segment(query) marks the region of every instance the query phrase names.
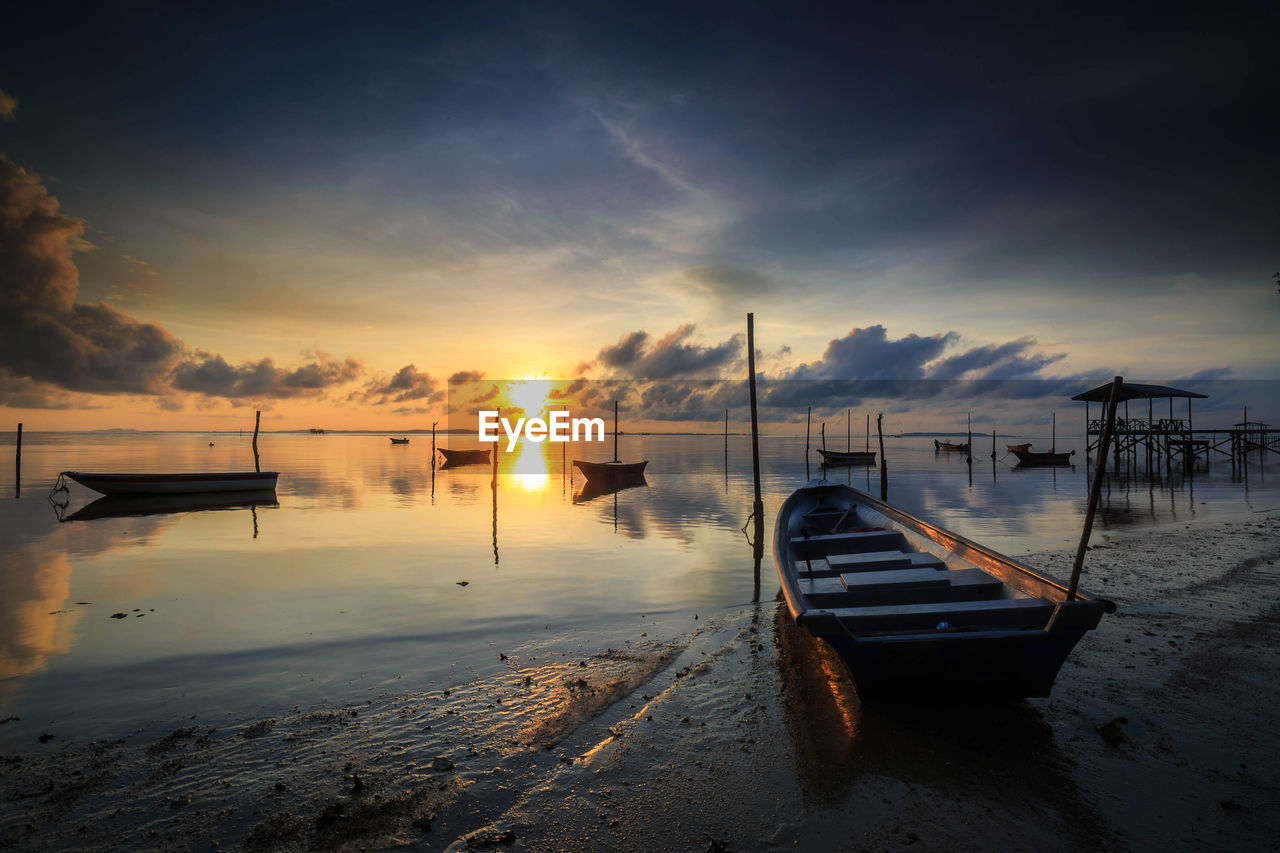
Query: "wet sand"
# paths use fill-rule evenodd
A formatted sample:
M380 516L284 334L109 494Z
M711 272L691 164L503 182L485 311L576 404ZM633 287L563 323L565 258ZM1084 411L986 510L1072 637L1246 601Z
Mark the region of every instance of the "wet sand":
M775 601L715 613L636 621L607 637L558 637L506 651L499 673L461 673L448 684L414 685L410 677L356 705L294 709L266 718L238 718L193 707L191 719L93 741L69 731L0 755L0 848L17 850L210 849L283 850L408 849L614 850L911 849L920 850L1271 849L1280 814L1280 569L1280 520L1272 513L1241 522L1191 525L1099 537L1089 554L1082 589L1115 600L1120 609L1079 644L1048 699L956 710L941 695L932 707L863 708L837 660L790 624ZM1057 577L1068 575L1072 552L1021 554L1020 559ZM764 590L776 589L766 564Z

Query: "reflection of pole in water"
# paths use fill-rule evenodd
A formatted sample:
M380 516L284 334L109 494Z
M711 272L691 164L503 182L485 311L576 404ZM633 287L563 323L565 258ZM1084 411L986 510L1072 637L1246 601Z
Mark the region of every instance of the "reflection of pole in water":
M253 521L253 538L256 540L259 534L258 519L256 512L256 506L251 506L250 508Z

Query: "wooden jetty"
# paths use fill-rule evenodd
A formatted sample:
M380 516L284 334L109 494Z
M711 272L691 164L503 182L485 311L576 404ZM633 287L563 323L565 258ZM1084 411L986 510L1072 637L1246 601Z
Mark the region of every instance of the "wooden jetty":
M1134 469L1138 458L1145 458L1148 472L1175 464L1191 469L1202 459L1206 465L1214 455L1230 458L1233 468L1244 466L1249 453L1280 452L1280 430L1258 421L1249 421L1246 407L1243 421L1228 428L1197 428L1192 420L1191 399L1207 399L1207 395L1167 386L1127 383L1122 384L1119 400L1124 406L1124 416L1116 419L1111 451L1114 455L1114 470L1123 469L1126 459ZM1111 387L1109 383L1070 398L1086 403L1086 455L1097 449L1103 429L1103 416L1092 417L1090 402L1106 403ZM1143 400L1149 402L1146 416L1131 417L1129 402ZM1169 399L1168 417L1157 417L1154 411L1154 401ZM1176 417L1174 411L1174 398L1187 399L1186 417Z

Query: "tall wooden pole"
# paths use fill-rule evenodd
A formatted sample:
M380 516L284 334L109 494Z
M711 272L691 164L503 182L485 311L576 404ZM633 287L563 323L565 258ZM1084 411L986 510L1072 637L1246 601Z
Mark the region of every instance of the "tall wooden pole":
M870 419L869 412L866 416L866 422L865 449L866 452L869 452L869 441Z
M883 413L878 413L877 418L877 425L880 457L881 461L880 468L880 496L881 500L887 500L887 461L885 457L884 449L882 423Z
M21 470L21 457L23 428L23 424L19 423L17 427L15 463L15 498L20 498Z
M1083 565L1084 555L1087 548L1100 495L1103 477L1106 469L1106 456L1112 436L1120 391L1123 381L1122 377L1116 376L1113 381L1103 432L1100 441L1097 461L1093 479L1091 483L1084 527L1073 564L1072 574L1067 592L1067 602L1075 599L1079 579Z
M436 462L436 457L437 453L436 446L436 427L439 422L433 422L432 427L432 442L431 459L432 469L434 470Z
M615 411L614 423L614 447L613 462L620 462L620 458L618 454L618 403L615 399L614 407Z
M847 451L851 451L851 409L847 409Z
M804 457L805 461L806 475L806 482L809 478L810 473L809 468L810 446L811 413L812 408L807 406L806 425L806 436Z
M258 448L258 439L260 424L260 418L261 412L259 410L255 412L255 427L252 442L252 447L255 459L255 471L260 473L260 462Z
M749 384L752 430L752 453L754 488L753 514L757 524L757 543L759 543L763 522L763 508L759 453L759 442L756 378L754 356L754 328L753 313L747 313Z

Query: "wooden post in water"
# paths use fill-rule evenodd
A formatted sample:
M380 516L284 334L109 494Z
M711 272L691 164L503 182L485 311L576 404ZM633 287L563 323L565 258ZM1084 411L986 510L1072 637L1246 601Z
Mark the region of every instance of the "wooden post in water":
M880 456L881 461L880 468L880 496L881 500L887 500L887 461L885 457L884 449L882 423L883 413L878 413L877 418L877 425Z
M1102 482L1106 466L1106 456L1114 424L1120 389L1123 382L1122 377L1116 376L1113 381L1103 432L1100 441L1098 457L1093 480L1090 489L1083 531L1073 564L1072 574L1066 596L1067 602L1075 599L1083 562L1100 496Z
M23 424L19 423L17 427L15 463L15 498L20 498L21 466L21 459Z
M825 438L825 421L820 426L821 437L822 449L826 451Z
M996 442L996 431L993 427L992 434L992 445L991 458L993 461L997 459Z
M759 552L763 547L763 532L764 528L763 515L764 510L762 501L760 463L759 457L757 395L754 356L754 330L753 313L747 313L749 384L752 431L752 453L754 488L754 499L752 513L755 520L755 549ZM756 562L756 575L758 583L759 569L759 561Z
M432 469L434 470L436 463L436 457L437 453L436 446L436 427L439 422L433 422L432 427L432 440L431 461Z
M972 467L972 449L973 443L972 434L971 413L967 413L967 432L966 451L967 457L966 461L970 468Z
M811 413L812 407L807 407L806 424L806 438L804 455L806 472L806 482L810 479L809 461L810 449L810 441Z
M847 452L851 451L851 409L847 409Z
M751 392L751 474L755 480L755 500L751 505L751 515L755 516L756 543L759 543L760 535L764 529L764 501L760 494L760 420L755 408L755 314L747 314L746 319L746 367L751 373L748 383Z
M869 442L870 418L869 413L866 416L866 422L865 449L866 452L869 452Z
M617 399L614 402L615 413L614 422L614 447L613 462L621 462L620 458L618 454L618 433L619 429L618 406Z
M255 412L255 427L252 441L252 445L255 461L255 471L260 473L260 461L258 449L258 439L260 424L260 418L261 412L259 410Z
M728 452L729 422L729 409L725 409L724 434L724 451L727 458Z

